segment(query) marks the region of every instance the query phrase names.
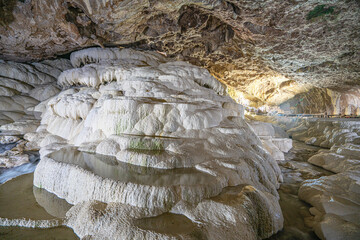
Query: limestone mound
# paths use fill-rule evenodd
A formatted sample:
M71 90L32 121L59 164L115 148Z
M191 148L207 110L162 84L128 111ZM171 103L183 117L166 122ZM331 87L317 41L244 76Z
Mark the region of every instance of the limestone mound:
M68 224L82 237L102 239L112 236L122 239L138 238L144 239L191 238L202 236L215 239L219 237L255 239L268 237L281 229L283 220L279 206L277 189L282 178L279 167L244 120L244 109L226 95L226 89L208 71L184 62L173 62L156 53L113 49L92 48L73 53L70 59L76 68L65 71L58 77L58 83L67 89L47 101L37 135L28 135L33 139L41 139L41 160L34 174L34 185L43 188L76 205L68 213ZM177 236L163 234L160 230L141 229L131 221L156 217L169 211L187 216L193 223L202 222L201 227L193 233L181 233ZM233 192L224 188L234 186L237 190ZM91 223L84 226L83 221Z

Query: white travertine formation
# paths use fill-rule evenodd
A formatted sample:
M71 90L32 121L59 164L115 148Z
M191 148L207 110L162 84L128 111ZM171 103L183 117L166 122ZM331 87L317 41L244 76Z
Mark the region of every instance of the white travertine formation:
M60 92L60 88L53 83L51 84L47 84L38 86L30 91L29 90L29 95L33 98L39 101L43 101L50 98L50 97L54 96Z
M0 130L11 131L15 132L19 134L23 134L36 131L36 130L39 125L39 121L37 120L25 120L23 121L19 121L12 123L7 124L0 127Z
M184 90L193 87L194 82L213 89L220 94L225 94L225 90L222 84L209 74L206 69L200 68L184 62L167 62L163 56L155 52L140 52L129 49L124 49L120 50L116 48L101 49L99 48L91 48L74 52L71 56L71 61L74 67L85 65L83 68L78 68L63 72L59 77L59 85L70 85L79 84L94 87L98 87L99 85L107 82L116 81L120 82L130 77L134 80L138 77L150 81L158 78L157 83L164 82L167 88L177 90L180 88ZM88 64L90 63L98 63L96 64ZM141 93L141 89L137 92ZM157 91L150 91L153 93ZM130 84L134 87L137 86Z
M112 135L121 133L138 135L175 136L185 130L201 129L218 126L226 117L235 116L242 116L243 110L228 97L221 97L212 92L225 93L223 86L205 70L182 62L172 62L162 63L155 68L154 66L144 65L139 66L123 58L121 61L111 62L104 61L97 64L87 65L80 69L74 69L63 72L59 77L59 84L67 86L80 84L95 88L87 88L69 89L47 102L50 107L43 117L42 124L46 124L49 132L67 139L72 143L79 145L86 141L92 141L104 139ZM157 60L152 54L147 54L143 59L149 58L153 61ZM87 53L83 50L75 56ZM118 50L119 54L126 50ZM137 56L143 54L138 52ZM90 67L94 70L86 69ZM96 105L92 108L95 101Z
M360 236L360 209L359 192L360 184L359 169L355 170L349 170L345 172L313 180L308 180L303 183L299 191L299 197L315 207L310 211L314 216L314 224L313 228L318 236L323 239L358 239Z
M17 227L36 228L49 228L58 227L63 225L62 220L57 219L49 220L40 220L24 219L26 218L20 219L12 219L4 218L0 217L0 226L7 227L15 226Z
M292 141L283 129L270 123L257 121L249 121L249 124L252 128L256 134L261 140L265 148L275 160L285 160L284 153L287 153L292 147Z
M41 101L53 96L59 92L59 89L56 85L57 78L61 72L70 68L71 68L69 60L63 59L59 59L57 60L48 60L37 63L19 63L0 60L0 70L1 74L0 79L0 126L9 123L16 121L25 115L30 114L26 111L33 111L35 106ZM15 111L19 117L8 117L10 116L14 116ZM4 130L8 130L10 127L6 127Z
M94 48L79 51L71 54L71 61L77 68L65 71L58 77L58 83L68 89L50 99L43 114L38 134L28 134L28 138L39 140L41 159L34 176L34 185L43 188L76 205L68 213L68 223L80 237L89 236L95 239L109 237L115 239L173 239L174 235L162 233L163 229L153 230L140 227L135 221L151 221L146 219L154 217L162 219L161 215L170 212L187 216L196 227L196 234L178 233L185 238L193 238L199 234L209 239L217 239L222 235L228 238L243 238L250 239L267 238L282 228L282 215L279 207L277 189L282 178L277 162L262 148L261 142L245 121L243 108L226 95L225 87L211 76L208 71L184 62L171 62L156 53L127 50ZM287 145L278 144L281 149L286 150ZM102 212L95 218L96 212ZM82 224L91 220L91 224Z
M343 119L345 120L320 119L317 121L310 119L303 119L297 127L289 130L288 133L292 135L292 138L300 141L312 143L312 145L320 146L325 148L329 148L335 145L340 145L346 143L351 143L355 141L359 141L360 135L360 121L356 120L351 120Z
M266 225L270 229L279 229L278 215L281 211L273 196L257 190L250 186L246 185L231 188L223 191L219 196L208 199L194 205L182 202L172 209L173 214L170 214L137 207L133 207L125 204L113 203L106 204L101 202L91 201L75 205L68 213L67 225L73 228L76 233L81 237L89 235L94 239L183 239L207 239L211 240L220 239L237 239L241 237L249 240L269 237L268 231L264 231L261 225ZM257 222L258 227L254 228L250 223L254 223ZM172 225L175 221L176 226ZM101 229L97 230L100 225Z
M60 90L57 84L57 78L63 70L71 69L70 61L65 59L60 59L56 60L48 60L37 63L19 63L0 60L0 130L4 138L12 138L19 135L29 134L36 131L40 123L38 109L36 107L40 102L50 98L57 94ZM31 151L40 149L35 140L32 144L21 144L21 151L14 151L9 154L5 152L0 157L0 168L9 168L21 165L29 162L28 155L23 151Z
M318 236L322 239L356 239L360 238L360 166L360 122L355 120L347 119L321 119L313 121L303 120L300 126L289 130L293 138L303 141L309 144L330 148L329 150L321 150L315 155L308 159L308 162L338 174L323 177L313 180L308 180L303 183L299 190L299 197L313 206L310 210L314 217L313 229Z
M124 59L127 60L136 60L146 65L157 66L162 62L165 62L166 60L161 54L154 52L141 52L130 49L108 48L104 49L100 48L91 48L87 49L81 50L72 53L70 57L71 62L74 67L80 67L92 63L97 63L107 61L117 62Z

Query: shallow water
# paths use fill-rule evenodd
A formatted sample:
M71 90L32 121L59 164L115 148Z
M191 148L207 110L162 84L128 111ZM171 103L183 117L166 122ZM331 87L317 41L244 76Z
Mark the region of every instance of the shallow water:
M6 152L4 151L10 150L16 146L17 144L17 142L13 143L5 144L0 144L0 154Z
M312 216L309 212L310 205L302 201L298 197L298 191L302 182L308 179L313 179L332 174L332 173L309 163L307 161L311 156L317 153L321 148L307 145L301 142L293 140L293 148L285 156L285 161L278 162L283 174L284 181L281 185L278 191L280 196L280 201L279 201L284 217L284 229L280 232L268 239L273 240L317 240L318 238L309 226L306 225L306 221L310 220Z
M13 240L17 239L30 240L74 240L79 239L74 233L72 229L65 227L59 227L47 229L36 229L32 228L14 227L0 227L0 239L5 240Z
M168 169L160 169L147 167L143 167L117 161L115 157L89 153L79 151L75 148L66 148L52 153L49 157L57 161L78 166L99 176L121 182L130 182L143 185L156 186L192 186L205 185L209 184L217 178L214 177L206 173L199 171L194 168Z
M313 240L318 239L306 222L311 218L309 211L310 206L298 198L298 190L301 183L308 179L318 178L332 173L308 163L307 159L316 153L321 148L294 141L292 150L285 155L286 161L278 162L283 173L284 181L279 189L280 203L284 217L284 230L268 239L274 240L295 239ZM3 171L0 175L0 182L9 181L0 186L0 217L13 219L17 218L36 219L46 219L63 218L72 205L43 189L33 187L33 173L22 175L27 172L33 172L38 161L38 156L34 153L31 158L32 163ZM53 153L50 157L58 161L76 165L103 177L125 182L133 182L141 184L162 186L177 185L190 185L206 184L212 180L212 176L193 169L178 169L166 170L142 167L117 161L114 157L77 151L75 148L68 148ZM156 217L137 220L135 224L140 228L162 233L194 234L200 237L197 225L184 216L168 213ZM66 227L59 227L47 229L37 229L18 227L0 227L0 239L79 239L71 229Z
M24 152L29 155L29 163L24 164L16 167L10 168L4 168L0 169L0 184L2 184L12 179L22 175L34 172L37 165L40 159L38 152Z
M196 224L186 217L182 215L169 213L165 213L155 217L139 219L135 221L135 225L141 229L154 231L159 233L174 234L188 234L193 232L197 230Z
M66 211L70 209L71 205L66 202L65 200L57 198L56 195L50 193L43 189L40 189L33 186L33 173L23 175L9 181L4 184L0 185L0 217L11 218L9 219L22 218L37 220L44 219L52 219L55 217L61 218L65 216ZM58 212L64 213L62 215Z
M33 173L20 176L5 183L0 186L0 217L11 219L19 219L23 218L33 220L42 220L57 219L65 217L65 213L69 210L72 205L68 204L65 200L57 198L56 195L50 193L43 189L39 189L33 186ZM46 229L15 227L10 227L0 226L0 239L78 239L71 228L64 227L58 227Z

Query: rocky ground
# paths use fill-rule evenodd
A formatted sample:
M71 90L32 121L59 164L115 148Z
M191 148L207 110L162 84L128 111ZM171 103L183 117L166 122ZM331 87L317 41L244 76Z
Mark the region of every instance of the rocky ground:
M359 173L360 156L359 145L360 121L342 121L320 120L313 122L305 122L298 127L299 131L293 130L292 136L296 139L302 139L311 144L330 147L330 150L321 151L309 159L308 161L313 164L336 173L336 174L327 177L323 177L315 181L311 180L304 182L300 188L299 193L299 197L314 206L310 211L314 216L314 223L313 227L317 235L321 238L325 239L329 238L340 239L356 239L360 237L360 216L359 191L358 193L360 172ZM299 130L303 128L307 126L307 130Z
M301 185L304 181L311 179L317 179L323 176L333 175L334 174L319 167L317 167L308 162L308 159L317 153L322 148L307 145L304 143L297 141L293 141L293 147L289 152L285 154L285 161L278 162L282 172L284 180L279 189L280 200L279 201L284 217L284 229L280 232L269 239L274 240L292 239L313 240L318 239L311 226L311 222L313 217L309 211L311 206L305 202L299 199L298 193Z
M315 232L318 237L322 239L356 239L360 237L359 204L359 178L360 174L358 168L360 163L359 144L359 132L360 122L356 119L323 119L305 118L263 117L259 117L263 120L269 121L280 125L288 129L287 133L291 135L293 139L304 142L309 145L319 146L325 148L320 150L314 155L308 159L309 163L332 172L333 174L315 179L304 181L301 185L298 192L299 198L313 206L310 210L312 217L308 223Z

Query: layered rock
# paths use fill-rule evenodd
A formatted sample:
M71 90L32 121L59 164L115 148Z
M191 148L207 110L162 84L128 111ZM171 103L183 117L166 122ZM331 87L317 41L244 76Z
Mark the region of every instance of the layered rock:
M314 88L307 92L302 93L298 94L294 97L280 104L280 108L284 113L302 114L306 113L311 114L343 115L352 116L360 116L360 90L357 86L345 91L336 91L332 89L320 88Z
M292 135L292 138L301 141L314 145L326 148L330 148L335 145L341 145L346 143L350 143L359 144L359 134L360 122L356 120L346 119L339 119L335 120L329 119L303 119L298 126L287 131L288 133Z
M284 152L287 153L292 147L292 139L290 139L285 131L281 128L277 126L270 123L255 121L249 121L249 124L252 128L256 134L261 140L264 147L271 155L275 160L285 160Z
M210 75L208 71L184 62L173 62L154 52L140 52L124 49L95 49L78 51L71 55L72 63L76 68L62 72L57 82L65 88L61 93L49 100L38 131L31 137L40 142L42 158L35 172L34 185L53 193L75 205L67 214L67 223L80 237L89 236L96 239L111 235L113 239L136 238L144 239L193 238L200 236L210 239L242 237L248 239L267 238L282 228L282 215L278 203L277 189L282 178L275 160L263 149L260 141L244 120L243 108L226 95L226 88ZM153 221L157 223L167 218L188 222L196 228L192 230L172 233L163 228L154 230L148 226ZM84 225L84 221L92 223Z
M360 148L359 143L360 129L360 125L358 121L346 120L337 120L324 119L315 121L304 121L299 127L289 130L292 134L293 138L305 141L310 144L331 148L328 150L321 150L307 161L337 174L332 175L313 180L308 180L303 183L299 190L299 197L313 206L310 210L311 214L314 215L312 226L316 234L322 239L356 239L360 237L360 195L359 190L360 170Z
M0 49L2 58L21 60L39 60L91 46L114 46L132 47L145 50L156 50L207 68L220 79L237 90L242 91L261 101L278 102L287 100L299 93L310 90L308 84L320 87L334 87L338 89L348 89L359 84L359 11L359 1L320 0L304 1L306 0L292 1L273 0L261 2L255 1L243 1L183 0L174 2L168 0L156 1L140 0L136 2L126 2L119 0L67 0L40 0L24 1L10 0L3 3L1 8L0 31Z
M63 70L69 69L71 66L69 61L65 59L61 59L57 60L49 60L38 63L31 63L27 64L8 61L0 61L0 81L0 123L1 127L0 130L8 130L17 131L23 134L31 131L31 129L22 129L26 125L30 125L33 119L28 119L34 114L30 113L35 110L35 106L41 101L43 101L57 94L60 90L56 83L57 78ZM23 117L22 122L28 121L30 124L22 124L4 125L15 122Z
M43 110L41 102L46 100L60 92L60 88L57 84L57 78L62 71L71 68L70 60L62 59L56 60L48 60L36 63L19 63L8 61L0 61L0 123L1 139L0 144L7 144L0 147L0 168L8 168L21 165L25 163L29 162L29 155L24 151L31 150L39 150L34 144L30 144L22 139L22 135L28 133L35 132L40 123L40 115Z

